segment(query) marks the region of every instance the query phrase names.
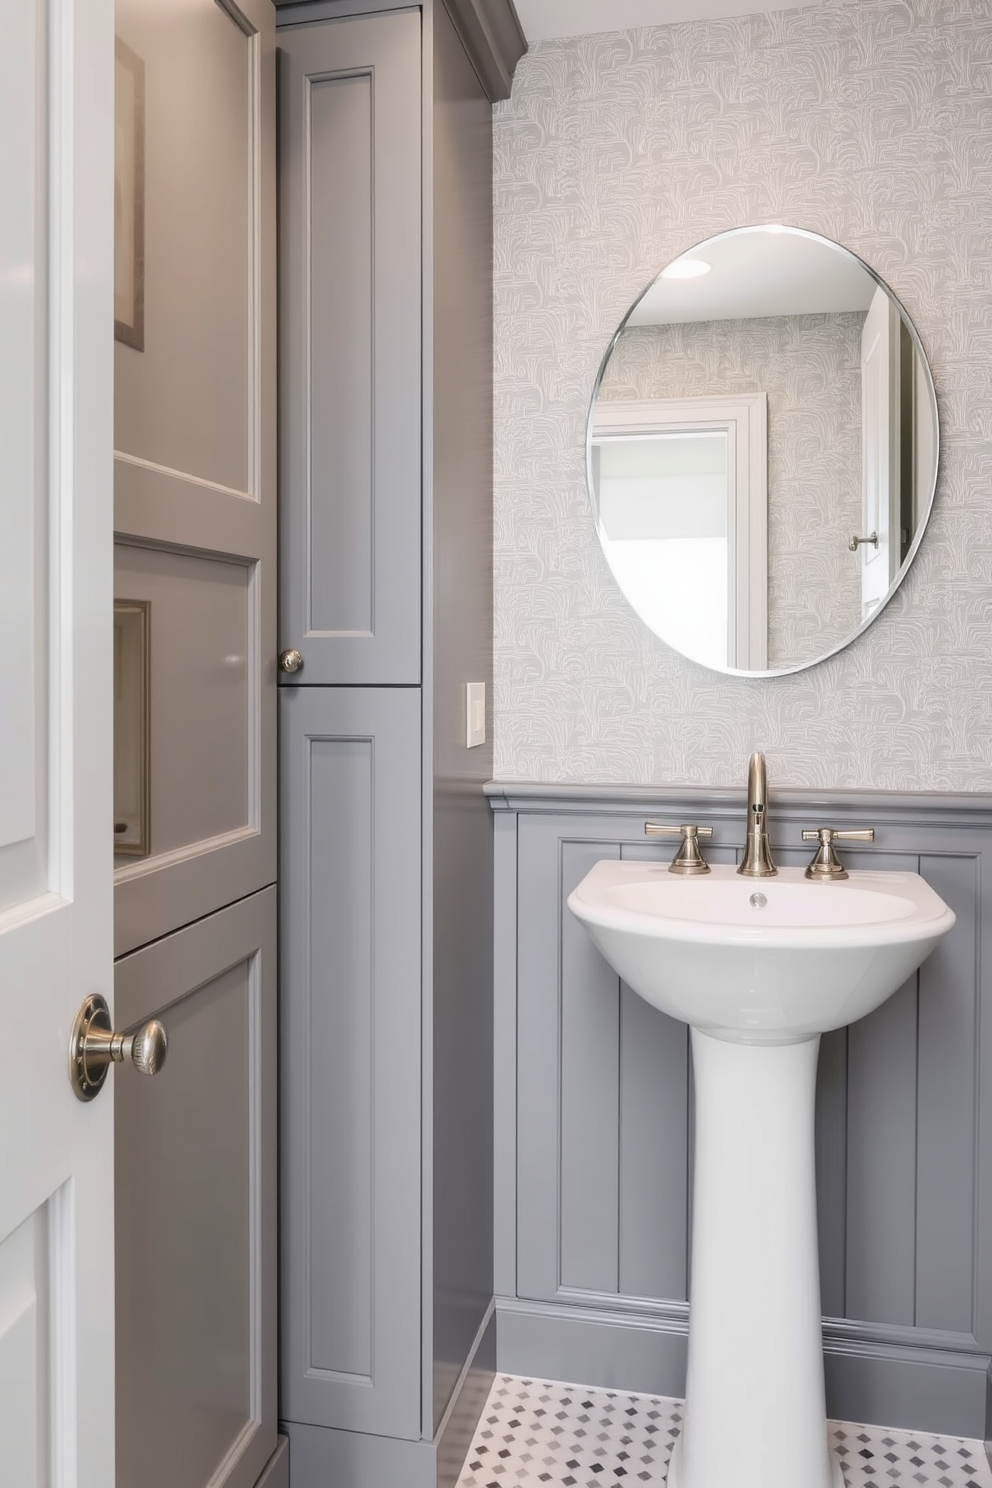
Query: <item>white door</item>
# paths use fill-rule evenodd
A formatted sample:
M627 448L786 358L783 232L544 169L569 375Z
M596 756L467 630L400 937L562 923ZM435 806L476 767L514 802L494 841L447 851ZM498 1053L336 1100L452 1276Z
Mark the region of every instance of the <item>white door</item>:
M14 1488L113 1488L113 1126L112 1087L89 1105L75 1098L68 1077L69 1032L85 996L112 989L111 597L113 12L110 0L13 0L4 6L0 71L0 523L0 1005L9 1040L0 1095L0 1477Z
M859 551L862 564L862 616L864 620L882 602L900 565L899 376L900 316L885 290L877 288L863 325L861 361L862 383L863 504Z

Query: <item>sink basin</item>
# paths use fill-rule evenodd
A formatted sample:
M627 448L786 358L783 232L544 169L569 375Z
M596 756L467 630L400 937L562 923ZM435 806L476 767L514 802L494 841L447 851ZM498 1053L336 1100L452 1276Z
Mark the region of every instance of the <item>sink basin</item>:
M853 870L848 879L833 883L810 882L799 868L783 868L774 879L745 879L730 866L715 866L707 877L679 879L656 863L604 861L597 863L567 900L611 965L637 993L664 1012L716 1036L751 1043L780 1043L803 1039L847 1024L868 1014L901 985L954 923L954 914L918 874Z
M632 989L661 1011L690 1024L695 1096L695 1148L689 1344L683 1428L670 1463L667 1488L844 1488L841 1468L828 1449L818 1265L814 1125L819 1035L867 1015L900 987L956 922L954 914L918 874L861 871L833 883L806 880L802 869L783 869L773 878L742 878L733 867L716 866L705 877L679 878L664 865L610 860L597 863L567 900L603 955Z

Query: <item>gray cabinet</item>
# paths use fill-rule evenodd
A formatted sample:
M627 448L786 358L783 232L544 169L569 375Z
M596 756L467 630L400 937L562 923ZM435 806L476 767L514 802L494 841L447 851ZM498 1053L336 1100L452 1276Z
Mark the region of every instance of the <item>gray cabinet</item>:
M482 79L509 75L480 51L516 28L507 0L425 0L419 5L322 0L281 6L282 545L280 646L301 651L304 669L281 683L282 1395L294 1488L448 1488L455 1481L496 1366L492 1271L492 821L482 787L492 773L491 746L466 749L465 683L492 680L492 110Z
M410 1438L420 1437L420 1372L421 1142L420 1138L421 928L420 692L416 689L297 689L281 697L282 828L286 844L281 888L283 1285L282 1412L289 1421Z
M299 680L308 684L417 684L421 678L421 78L421 12L414 8L385 14L348 16L304 26L287 26L280 32L281 350L281 647L299 649L305 663Z

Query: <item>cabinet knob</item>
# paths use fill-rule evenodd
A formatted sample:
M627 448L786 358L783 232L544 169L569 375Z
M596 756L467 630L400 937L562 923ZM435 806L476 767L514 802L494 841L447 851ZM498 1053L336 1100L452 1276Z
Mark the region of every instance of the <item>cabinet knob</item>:
M292 648L281 651L279 658L279 666L282 671L289 674L294 674L300 671L304 664L302 655L298 650Z

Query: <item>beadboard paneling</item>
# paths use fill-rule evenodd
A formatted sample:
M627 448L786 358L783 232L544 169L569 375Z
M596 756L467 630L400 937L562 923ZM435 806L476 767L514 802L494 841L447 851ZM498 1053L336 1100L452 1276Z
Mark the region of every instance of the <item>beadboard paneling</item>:
M547 1371L537 1338L597 1325L582 1345L588 1383L617 1384L618 1358L627 1359L626 1388L656 1389L656 1371L639 1375L631 1329L653 1328L668 1340L665 1369L678 1369L684 1341L691 1220L692 1101L687 1029L651 1008L621 983L565 906L566 896L597 859L623 856L665 861L672 850L644 843L644 819L697 820L714 828L706 855L713 861L736 861L744 834L744 795L673 792L568 791L494 785L502 845L497 857L497 944L516 931L516 956L504 946L497 978L497 1038L515 1057L497 1067L499 1109L514 1108L509 1134L497 1124L498 1193L513 1190L517 1225L497 1227L497 1270L510 1312L514 1370ZM811 855L799 836L804 825L875 825L875 845L844 856L850 866L921 872L959 916L954 931L916 974L873 1015L822 1040L817 1103L817 1146L822 1288L831 1408L851 1419L984 1436L984 1389L975 1384L992 1354L992 1262L988 1172L992 1141L990 981L989 941L982 867L992 848L992 802L869 796L824 801L793 792L772 802L776 861L801 864ZM596 1367L596 1337L605 1350Z

